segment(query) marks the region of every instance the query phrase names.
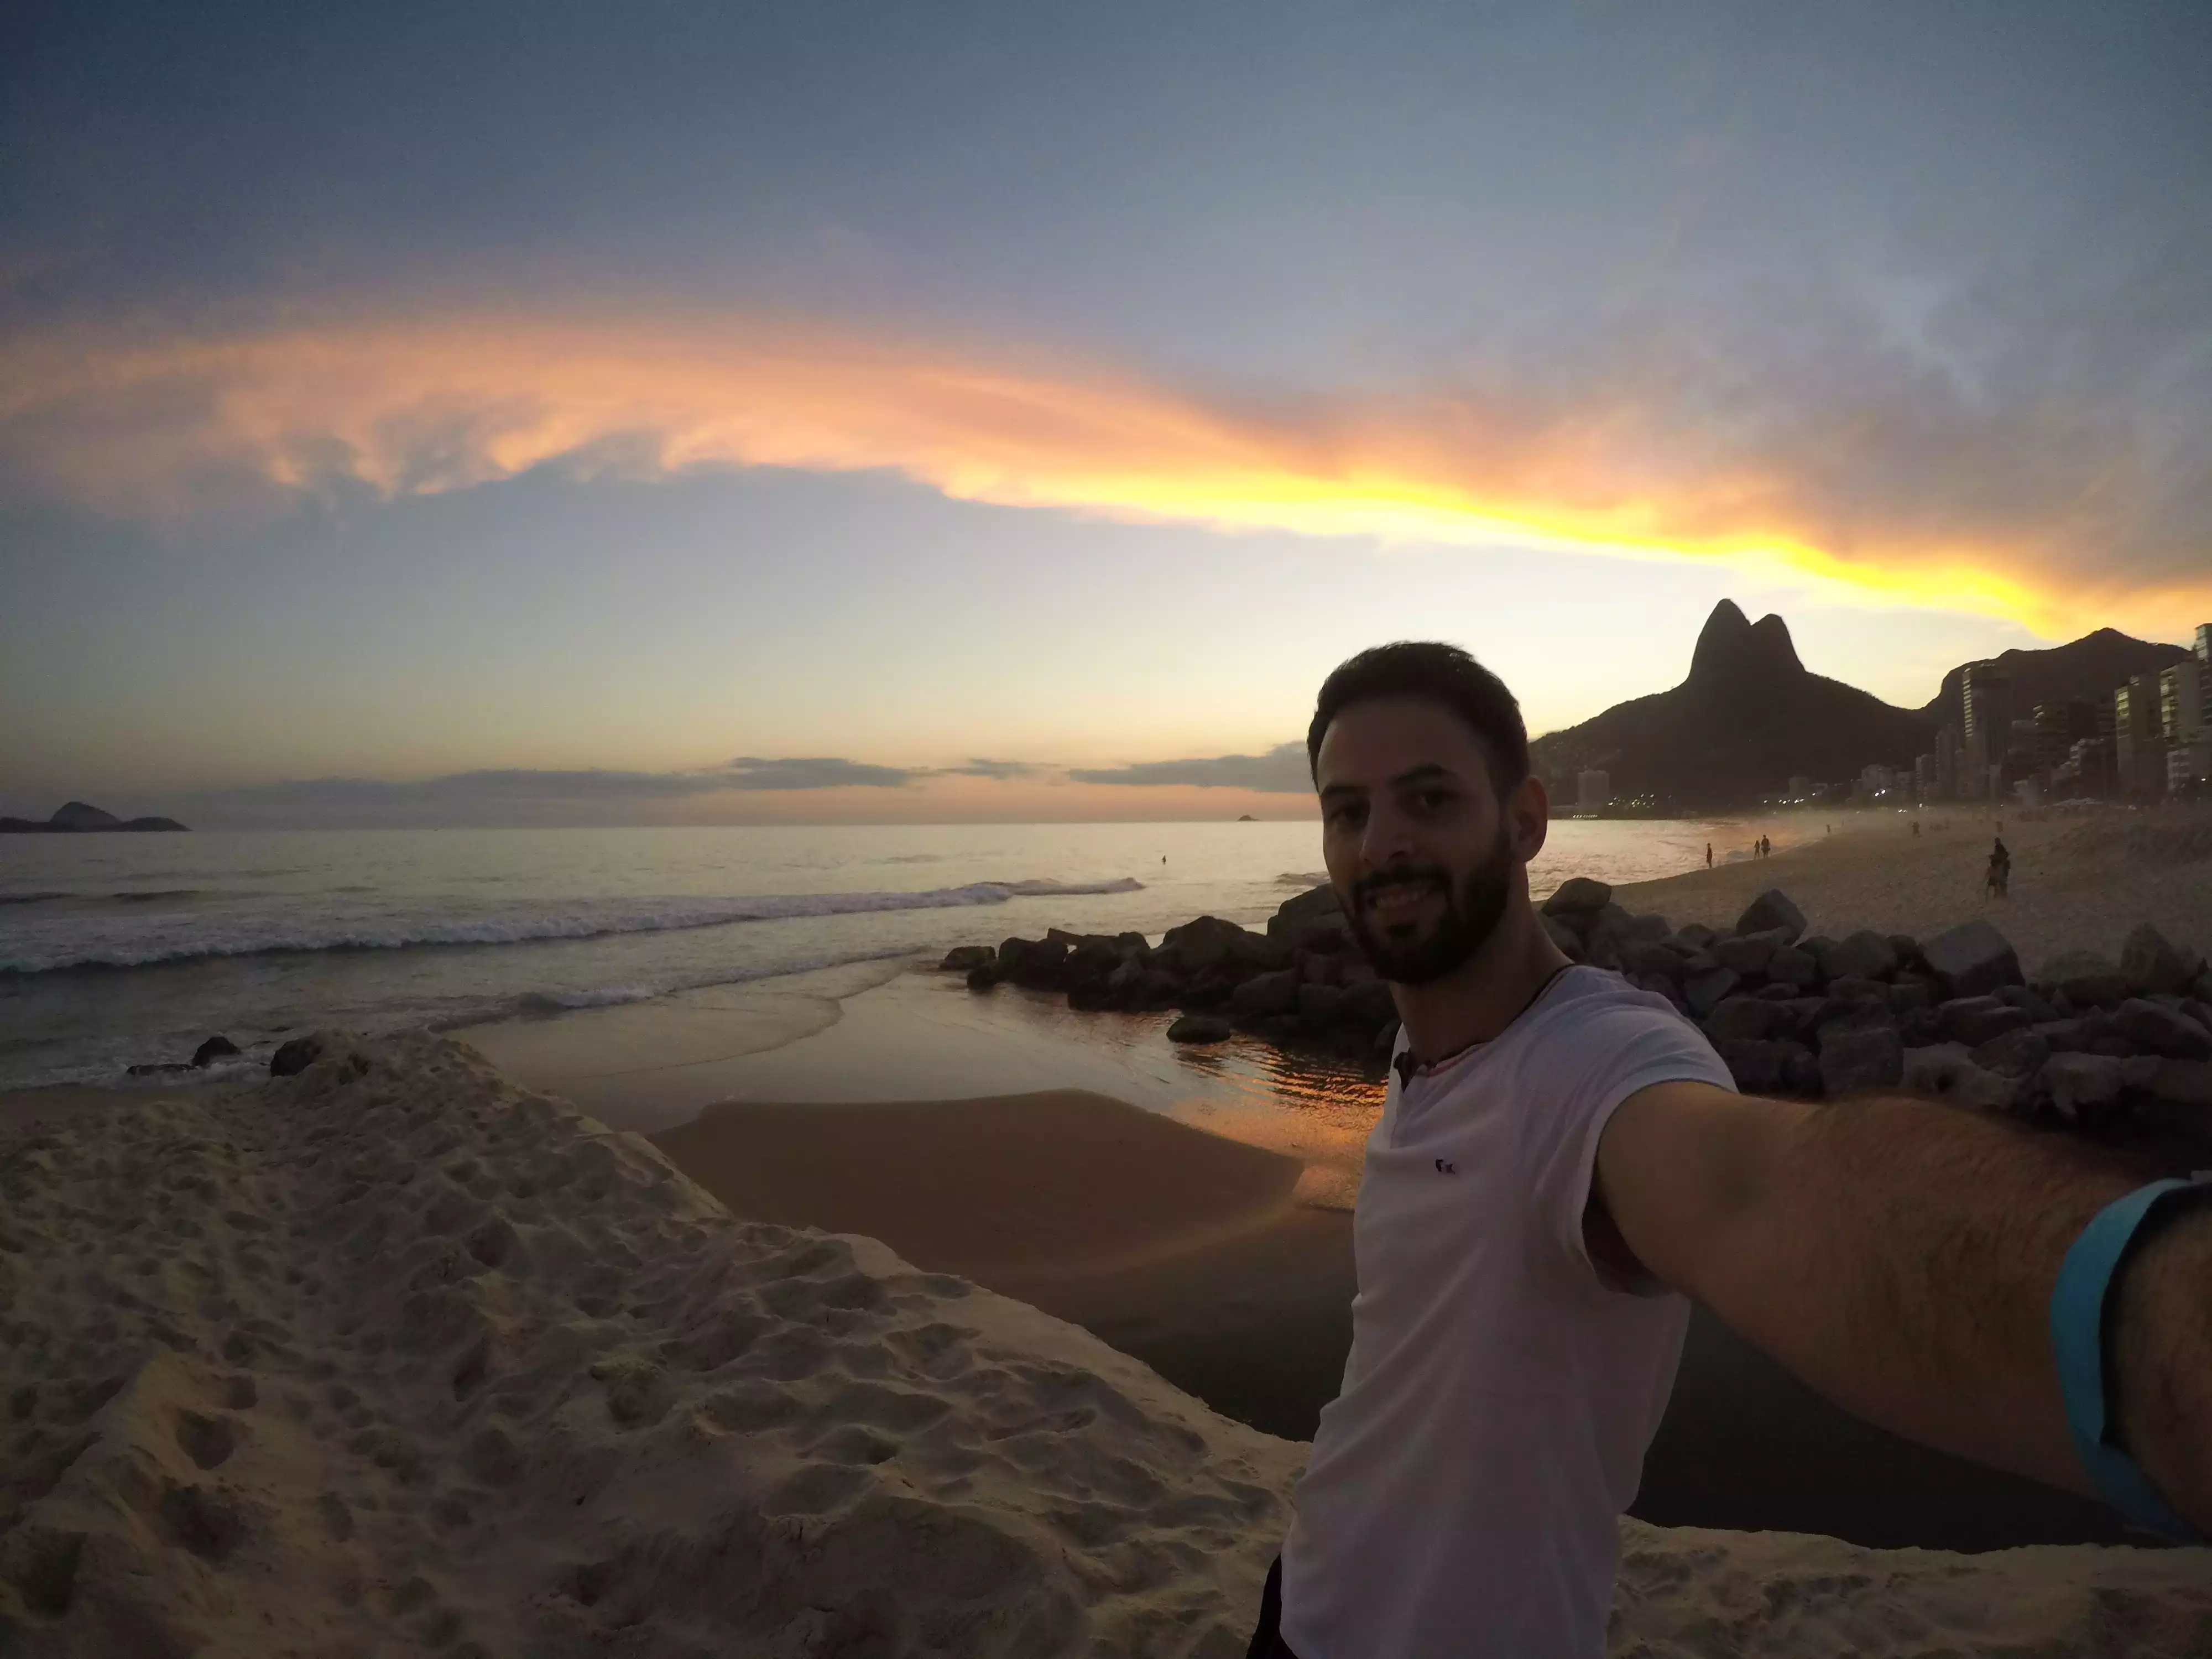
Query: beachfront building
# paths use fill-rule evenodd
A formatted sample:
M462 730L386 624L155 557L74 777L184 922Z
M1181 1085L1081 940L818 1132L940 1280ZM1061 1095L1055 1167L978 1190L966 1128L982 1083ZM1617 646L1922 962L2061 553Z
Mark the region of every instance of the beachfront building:
M1868 797L1879 799L1889 795L1896 787L1896 774L1891 767L1876 763L1863 768L1857 781L1857 792Z
M2052 793L2057 798L2111 799L2118 793L2112 739L2102 736L2079 740L2072 745L2065 760L2053 771Z
M1959 728L1948 723L1939 729L1936 750L1936 794L1942 799L1954 799L1959 795L1961 763Z
M2115 747L2119 793L2133 798L2156 799L2163 794L2166 782L2166 746L2160 728L2156 676L2136 675L2115 690L2113 700Z
M1991 793L1988 781L1993 769L2001 769L2010 747L2014 714L2011 676L1991 660L1966 665L1962 675L1962 696L1966 763L1964 777L1969 793L1978 799Z
M1936 755L1926 752L1916 757L1913 770L1913 790L1916 799L1924 800L1935 798L1937 768Z
M1603 769L1590 769L1580 771L1577 775L1577 811L1595 811L1602 809L1611 802L1610 775Z
M2160 732L2172 746L2191 744L2205 728L2203 696L2205 675L2202 663L2193 656L2163 669L2160 675Z

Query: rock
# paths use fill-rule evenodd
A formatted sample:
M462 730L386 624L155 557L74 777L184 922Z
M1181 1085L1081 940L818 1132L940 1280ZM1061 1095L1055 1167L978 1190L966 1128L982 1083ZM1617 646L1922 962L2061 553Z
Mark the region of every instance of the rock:
M319 1037L310 1036L290 1040L279 1046L271 1056L269 1070L271 1077L278 1078L293 1076L303 1072L321 1055L322 1047Z
M2033 1023L2027 1012L1989 996L1954 999L1941 1005L1936 1012L1947 1038L1973 1048L2008 1032L2026 1027Z
M964 945L955 947L948 951L939 965L942 969L965 972L991 965L996 959L995 948L987 945Z
M1887 999L1893 1009L1900 1015L1932 1007L1936 1001L1933 983L1917 975L1901 975L1888 986Z
M2121 1035L2132 1044L2159 1056L2182 1060L2212 1059L2212 1032L2178 1012L2140 998L2124 1000L2113 1015Z
M1771 980L1801 989L1811 989L1818 984L1820 975L1819 964L1810 954L1793 945L1784 945L1774 951L1766 962L1765 970Z
M1297 1005L1298 988L1294 975L1287 970L1262 973L1237 986L1229 999L1233 1017L1239 1022L1254 1022L1271 1017L1291 1014Z
M1672 928L1664 917L1655 914L1631 915L1621 931L1623 943L1657 943L1672 938Z
M2033 981L2083 1006L2118 1002L2125 994L2125 981L2120 977L2117 965L2095 952L2071 950L2046 960Z
M1898 1085L1902 1077L1903 1043L1895 1027L1833 1023L1821 1030L1818 1061L1824 1091L1830 1097Z
M1214 1016L1200 1014L1183 1014L1170 1024L1166 1031L1168 1041L1179 1043L1210 1043L1225 1041L1232 1036L1232 1028L1229 1022Z
M1396 1006L1387 984L1371 977L1350 983L1345 988L1342 1017L1346 1023L1362 1030L1395 1024L1397 1019Z
M966 987L972 991L981 991L995 988L1000 980L994 963L971 969L965 976Z
M1298 987L1296 998L1296 1011L1307 1024L1318 1029L1324 1029L1337 1024L1345 1004L1346 994L1341 988L1327 984L1308 983Z
M1830 952L1826 966L1831 976L1887 980L1896 970L1899 964L1897 953L1887 937L1866 929L1851 933Z
M1194 976L1224 969L1257 970L1274 964L1277 951L1271 949L1268 941L1235 923L1206 915L1169 931L1163 937L1162 950L1172 953L1175 966L1186 975Z
M1978 1064L1959 1043L1945 1043L1905 1049L1900 1083L1905 1089L1968 1106L2008 1111L2014 1109L2021 1093L2019 1079Z
M2051 1052L2077 1051L2084 1046L2085 1021L2078 1018L2061 1018L2056 1020L2038 1022L2031 1028L2045 1040Z
M1543 915L1557 916L1600 911L1610 902L1613 890L1609 884L1585 877L1573 877L1561 884L1540 907Z
M2124 945L2119 970L2129 989L2138 994L2184 993L2203 968L2202 962L2191 962L2148 921L2130 931Z
M994 969L997 976L1032 988L1059 989L1066 983L1066 962L1070 951L1063 939L1049 938L1034 941L1011 936L999 945Z
M2053 1051L2048 1041L2033 1027L2021 1027L1991 1037L1973 1048L1971 1057L1978 1066L2016 1079L2035 1075Z
M1740 916L1734 931L1739 936L1778 930L1784 935L1780 943L1792 945L1802 937L1807 922L1801 910L1778 888L1760 893Z
M2166 1059L2159 1060L2147 1092L2162 1104L2212 1110L2212 1061Z
M2118 1059L2094 1054L2063 1054L2052 1055L2037 1076L2038 1092L2047 1097L2061 1118L2092 1128L2110 1121L2118 1112L2123 1085L2121 1065Z
M1581 937L1554 917L1544 915L1540 918L1546 933L1556 947L1575 962L1580 962L1584 958L1585 948Z
M1727 1066L1739 1091L1747 1093L1771 1093L1784 1087L1791 1056L1806 1053L1798 1044L1745 1037L1733 1037L1716 1042L1716 1051Z
M1881 980L1857 975L1841 975L1830 979L1826 992L1831 998L1845 1001L1876 1003L1887 1007L1891 1003L1890 987Z
M2191 997L2199 1003L2212 1006L2212 970L2209 970L2193 981L2191 990Z
M1824 936L1814 936L1797 939L1795 948L1803 951L1814 959L1820 979L1825 980L1832 971L1828 966L1828 955L1836 948L1837 941Z
M1670 945L1653 942L1632 942L1621 947L1619 954L1621 971L1647 977L1679 978L1682 971L1685 956Z
M1324 883L1283 902L1267 925L1266 932L1270 938L1281 938L1294 944L1301 932L1316 922L1343 929L1346 925L1341 908L1333 885Z
M1756 1041L1767 1038L1789 1019L1786 1012L1774 1002L1741 995L1730 995L1717 1005L1705 1022L1705 1036L1717 1047L1729 1041Z
M1712 953L1721 965L1741 975L1765 974L1774 954L1788 943L1781 929L1771 929L1764 932L1717 939L1711 947Z
M1908 967L1921 960L1920 947L1916 938L1911 934L1893 933L1886 937L1901 968Z
M1986 994L2003 985L2023 982L2017 956L2012 945L1993 925L1978 918L1953 927L1922 943L1922 955L1930 973L1951 999Z
M1710 946L1719 936L1714 929L1703 924L1690 923L1678 929L1673 936L1675 942L1689 951L1703 950Z
M191 1064L195 1068L204 1067L215 1059L240 1054L240 1051L237 1045L225 1036L218 1034L210 1037L201 1044L193 1054Z
M1740 976L1726 968L1716 967L1686 980L1682 988L1685 1002L1692 1014L1702 1019L1736 990L1741 982Z
M188 1073L195 1068L187 1062L149 1062L129 1065L126 1068L126 1076L148 1076Z

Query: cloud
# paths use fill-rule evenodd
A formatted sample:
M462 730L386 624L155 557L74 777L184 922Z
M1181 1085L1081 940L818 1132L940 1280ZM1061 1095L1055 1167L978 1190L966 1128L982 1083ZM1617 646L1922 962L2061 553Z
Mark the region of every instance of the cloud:
M998 781L1027 778L1038 775L1046 769L1030 763L977 758L971 758L963 765L939 769L943 775L975 777Z
M1039 363L740 315L534 312L331 318L219 333L63 327L0 340L0 467L21 483L123 513L187 514L302 491L388 498L469 488L553 463L586 475L651 479L716 465L895 471L959 499L1217 527L1729 562L1758 580L1810 578L1842 592L2006 616L2051 635L2109 623L2168 636L2212 607L2212 303L2130 270L2053 284L1993 276L1930 307L1917 342L1887 333L1863 309L1793 291L1612 318L1566 341L1438 368L1430 384L1387 392L1260 395L1176 387L1098 363Z
M1231 755L1214 757L1138 763L1116 769L1072 769L1067 775L1076 782L1142 787L1180 786L1239 788L1269 793L1311 794L1314 787L1303 740L1279 744L1261 756Z
M732 762L727 770L708 775L720 780L714 787L745 790L802 790L853 787L900 787L927 774L919 770L860 763L843 759L822 757L769 760L742 757Z

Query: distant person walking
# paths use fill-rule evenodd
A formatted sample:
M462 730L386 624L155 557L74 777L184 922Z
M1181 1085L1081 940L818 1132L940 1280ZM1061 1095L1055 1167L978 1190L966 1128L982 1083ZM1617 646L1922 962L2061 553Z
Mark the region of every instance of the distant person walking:
M1985 893L1999 898L2008 897L2010 860L2009 852L1999 836L1995 841L1985 874Z
M1261 1659L1603 1659L1626 1507L1674 1382L1694 1300L1820 1393L1913 1440L2111 1503L2135 1522L2188 1542L2212 1522L2212 1376L2202 1286L2212 1277L2212 1189L2116 1173L2094 1151L1975 1113L1942 1112L1879 1086L1843 1105L1741 1095L1712 1046L1668 998L1564 955L1531 901L1528 865L1545 850L1551 806L1510 690L1456 647L1407 641L1362 652L1329 674L1307 733L1329 879L1353 938L1401 1018L1357 1196L1357 1289L1341 1390L1322 1412L1248 1653Z
M1709 842L1705 847L1705 861L1707 868L1711 868L1713 865L1713 849L1711 845Z

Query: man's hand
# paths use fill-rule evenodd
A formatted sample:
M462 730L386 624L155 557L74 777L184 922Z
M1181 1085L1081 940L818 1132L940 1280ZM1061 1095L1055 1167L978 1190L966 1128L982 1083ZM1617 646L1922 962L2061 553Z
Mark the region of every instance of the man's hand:
M1664 1281L1704 1302L1730 1326L1838 1405L1911 1439L2087 1495L2097 1495L2072 1449L2049 1334L2048 1304L2064 1254L2096 1212L2146 1178L2106 1154L1932 1102L1881 1097L1813 1105L1737 1096L1705 1084L1680 1081L1644 1089L1618 1108L1600 1142L1594 1194L1640 1262ZM2131 1451L2170 1504L2203 1531L2212 1529L2212 1213L2175 1224L2130 1264L2121 1282L2115 1405Z

